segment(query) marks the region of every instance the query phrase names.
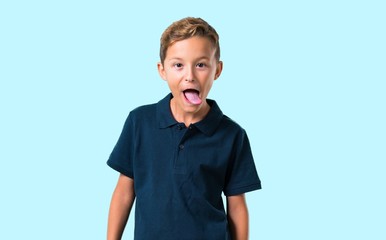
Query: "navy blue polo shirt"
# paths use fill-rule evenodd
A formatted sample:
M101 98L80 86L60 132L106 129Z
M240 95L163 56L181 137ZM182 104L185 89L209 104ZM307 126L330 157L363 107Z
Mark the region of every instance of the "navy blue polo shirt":
M211 108L206 117L202 120L187 127L173 118L170 108L171 93L163 99L157 103L140 107L130 112L120 137L107 162L110 167L127 176L134 179L134 185L136 197L135 218L135 240L143 240L204 239L217 240L230 239L227 218L221 196L223 192L227 196L236 195L262 188L255 166L246 132L239 125L223 114L214 100L207 100Z

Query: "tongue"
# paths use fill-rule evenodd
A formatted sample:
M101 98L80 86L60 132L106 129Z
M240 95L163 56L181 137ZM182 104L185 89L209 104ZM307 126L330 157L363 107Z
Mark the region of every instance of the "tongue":
M190 103L198 105L201 104L202 100L199 97L197 92L195 91L187 91L184 93L186 98L187 98Z

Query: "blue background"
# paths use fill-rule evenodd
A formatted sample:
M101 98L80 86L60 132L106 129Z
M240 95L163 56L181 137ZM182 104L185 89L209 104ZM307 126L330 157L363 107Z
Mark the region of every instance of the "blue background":
M109 202L118 174L107 167L105 163L119 135L128 112L137 106L158 101L168 93L167 85L158 75L156 68L158 57L160 35L171 22L187 16L202 17L215 27L220 35L224 72L214 85L209 97L216 99L223 111L247 130L264 189L247 194L250 216L250 239L386 239L385 182L386 139L385 92L386 88L385 1L296 1L194 1L190 2L168 1L0 1L0 104L1 108L0 129L0 239L105 239ZM130 218L124 239L132 239L133 218Z

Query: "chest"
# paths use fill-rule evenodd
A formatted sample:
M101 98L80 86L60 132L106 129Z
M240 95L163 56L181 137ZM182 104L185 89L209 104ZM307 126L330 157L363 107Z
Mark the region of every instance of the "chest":
M140 179L144 185L160 185L167 186L175 184L175 182L187 181L187 179L199 189L215 188L220 193L224 185L226 175L230 161L233 155L232 149L233 139L225 133L221 134L206 135L194 127L188 128L179 125L173 127L164 129L155 129L151 135L140 135L135 145L134 170L135 179Z

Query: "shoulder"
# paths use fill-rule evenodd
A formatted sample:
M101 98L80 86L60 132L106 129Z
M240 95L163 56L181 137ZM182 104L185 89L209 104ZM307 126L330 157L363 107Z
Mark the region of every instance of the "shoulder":
M142 123L148 122L153 120L155 115L156 110L156 104L149 104L147 105L143 105L135 108L130 111L126 119L125 124L125 128L136 128L142 125Z
M154 116L154 115L156 112L156 103L152 103L154 104L149 104L140 106L136 108L131 111L130 111L129 115L133 120L138 119L140 119L144 117Z
M169 93L168 95L159 101L158 102L140 106L134 109L130 112L130 115L135 118L147 117L151 117L153 118L158 114L165 112L168 108L170 99L171 99L171 94Z
M209 135L214 134L219 135L228 139L246 131L235 121L223 113L220 108L216 101L212 99L206 99L211 107L210 111L203 121L197 124L201 129Z
M226 130L226 131L238 134L243 134L245 133L245 129L239 124L235 121L226 115L223 115L222 120L220 124L220 129Z

